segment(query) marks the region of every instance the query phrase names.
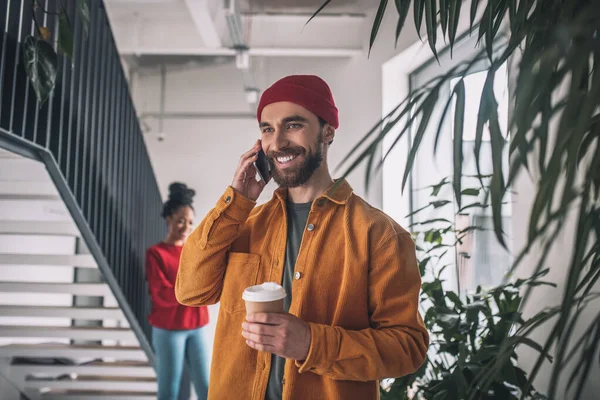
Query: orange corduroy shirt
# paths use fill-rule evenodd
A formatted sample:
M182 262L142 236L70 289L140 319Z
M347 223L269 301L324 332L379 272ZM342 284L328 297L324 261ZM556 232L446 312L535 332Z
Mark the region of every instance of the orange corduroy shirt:
M421 281L416 259L414 242L409 234L390 218L354 194L349 184L344 181L313 201L295 267L290 312L309 324L311 335L311 342L307 358L302 361L287 360L284 371L283 400L332 399L365 400L378 399L378 380L413 373L424 362L429 338L417 308ZM221 302L215 337L209 387L209 399L264 400L270 370L271 354L257 351L246 345L241 326L245 319L245 305L241 295L246 287L267 281L282 282L287 236L286 191L278 189L271 200L261 206L228 187L224 194L185 243L175 286L176 296L180 303L190 306L203 306Z

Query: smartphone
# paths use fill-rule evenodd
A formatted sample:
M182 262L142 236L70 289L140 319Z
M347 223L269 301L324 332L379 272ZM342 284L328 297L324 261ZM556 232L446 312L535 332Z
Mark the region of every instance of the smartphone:
M257 155L258 155L257 160L253 163L259 175L263 182L268 183L271 177L271 167L269 162L264 152L261 148Z

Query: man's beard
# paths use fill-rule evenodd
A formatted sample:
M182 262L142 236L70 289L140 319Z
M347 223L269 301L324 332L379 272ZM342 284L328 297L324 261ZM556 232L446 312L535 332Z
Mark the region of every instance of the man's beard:
M268 160L271 165L272 175L275 182L282 188L294 188L304 185L312 176L317 169L321 166L323 159L322 143L323 133L321 130L315 145L316 151L314 155L310 149L307 154L305 149L300 147L296 148L289 147L284 148L277 152L270 152L268 155ZM282 171L277 168L275 158L287 155L304 156L304 161L298 166L290 167Z

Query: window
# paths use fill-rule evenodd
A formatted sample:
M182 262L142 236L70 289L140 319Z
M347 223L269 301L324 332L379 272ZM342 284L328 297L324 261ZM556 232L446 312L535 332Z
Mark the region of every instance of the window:
M441 91L438 104L416 157L410 179L411 191L405 191L405 196L410 195L410 212L420 209L437 200L447 200L449 204L438 208L430 207L412 217L411 224L433 219L444 219L451 222L455 230L459 231L475 225L478 229L465 234L460 243L449 251L445 247L436 252L440 257L436 270L448 265L441 276L450 290L465 292L475 290L478 285L488 287L500 284L512 261L510 253L497 242L494 234L490 208L475 206L486 202L486 192L474 190L464 196L462 206L473 205L461 211L454 200L451 182L453 167L453 113L448 114L442 128L435 158L433 154L435 132L445 104L444 97L450 96L454 86L460 78L453 78ZM480 187L474 155L475 132L481 94L489 65L484 61L473 67L473 72L464 78L465 90L465 116L463 138L463 176L461 184L463 189L476 189ZM410 74L410 88L416 89L459 63L470 59L477 52L476 37L466 39L455 47L452 60L449 53L440 54L439 63L433 59ZM502 132L507 132L508 120L508 85L507 68L505 64L496 73L494 89L499 106L499 115ZM484 128L484 140L480 156L481 174L490 174L492 170L489 132ZM506 198L503 213L503 226L508 238L509 249L511 220L510 198ZM454 233L449 232L442 236L443 243L452 244L455 238ZM445 177L446 182L433 199L431 186L442 183ZM508 146L506 146L504 165L505 177L508 172ZM442 228L448 223L440 222L421 229ZM384 203L390 204L393 200L384 198ZM420 225L413 225L414 230L419 230ZM394 184L388 180L383 185Z

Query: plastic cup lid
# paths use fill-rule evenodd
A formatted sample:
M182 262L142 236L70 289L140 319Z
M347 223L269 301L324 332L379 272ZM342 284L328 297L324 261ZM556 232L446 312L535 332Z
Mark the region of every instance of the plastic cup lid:
M286 297L286 292L284 288L280 285L274 282L265 282L264 284L249 287L245 289L242 296L243 300L253 302L268 302L273 301L280 300Z

